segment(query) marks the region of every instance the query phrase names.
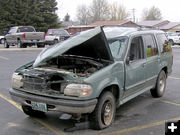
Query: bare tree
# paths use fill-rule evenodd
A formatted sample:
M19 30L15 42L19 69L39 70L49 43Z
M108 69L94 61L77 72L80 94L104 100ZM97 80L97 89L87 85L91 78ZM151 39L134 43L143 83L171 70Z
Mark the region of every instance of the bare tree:
M79 7L78 5L77 12L77 16L76 14L77 20L78 20L80 24L85 25L87 25L89 22L89 10L87 6L85 5L80 5Z
M111 5L110 6L110 19L113 20L127 20L130 15L126 9L124 5L120 4L122 5L118 5L116 2Z
M161 20L162 19L162 15L160 9L154 6L153 6L149 9L144 9L143 12L142 16L143 20Z
M93 0L92 4L91 4L89 9L89 13L91 20L91 22L98 21L108 20L109 18L109 13L110 15L109 9L109 5L107 1L108 0Z

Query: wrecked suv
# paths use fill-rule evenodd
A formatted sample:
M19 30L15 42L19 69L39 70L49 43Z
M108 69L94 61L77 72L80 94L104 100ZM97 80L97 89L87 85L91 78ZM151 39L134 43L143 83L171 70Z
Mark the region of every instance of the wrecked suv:
M25 114L32 116L36 116L41 115L48 111L57 111L66 113L77 116L88 115L90 120L93 124L94 128L99 129L105 128L112 124L115 116L116 108L124 103L148 90L150 90L153 97L162 97L165 91L166 81L167 76L171 73L173 60L171 47L168 43L168 40L164 32L159 30L143 30L135 28L121 28L117 27L105 28L97 27L97 28L83 32L61 43L59 43L44 50L40 53L36 60L21 67L16 70L12 77L12 88L9 92L13 100L21 104Z

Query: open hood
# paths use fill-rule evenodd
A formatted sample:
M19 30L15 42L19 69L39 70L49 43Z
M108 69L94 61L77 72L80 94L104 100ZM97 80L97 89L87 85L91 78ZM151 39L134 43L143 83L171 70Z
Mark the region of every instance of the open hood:
M33 67L37 67L38 66L42 64L40 63L46 62L46 61L59 56L68 55L75 55L84 57L88 57L96 59L101 59L111 61L113 61L113 59L107 40L103 31L101 27L95 27L97 28L86 31L82 32L79 34L70 38L65 41L61 43L59 43L44 50L39 54L33 65Z

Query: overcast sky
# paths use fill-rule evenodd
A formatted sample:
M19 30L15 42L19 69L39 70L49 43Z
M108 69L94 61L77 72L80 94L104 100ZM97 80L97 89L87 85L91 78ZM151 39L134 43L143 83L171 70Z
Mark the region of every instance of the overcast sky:
M167 20L176 22L180 22L180 0L142 0L106 0L110 3L116 2L119 4L123 4L130 13L132 13L132 9L135 8L135 16L140 22L143 9L148 8L149 8L154 5L160 9L162 14L163 20ZM89 6L93 0L57 0L58 2L58 10L57 12L60 19L63 20L64 16L68 13L70 16L72 21L76 19L76 12L78 5L87 4L85 5Z

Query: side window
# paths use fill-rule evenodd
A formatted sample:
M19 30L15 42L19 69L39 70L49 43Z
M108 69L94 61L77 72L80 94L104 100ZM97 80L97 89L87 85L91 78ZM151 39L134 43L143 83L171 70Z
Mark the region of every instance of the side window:
M11 29L7 32L10 34L16 33L16 29L17 28L14 27L10 28Z
M137 37L136 37L131 40L130 48L129 53L129 59L130 61L134 61L139 60L144 58L144 48L143 41L141 36Z
M156 44L154 40L154 37L151 35L145 35L143 36L144 40L146 53L147 57L149 57L154 56L158 54L158 49Z
M162 53L163 53L167 52L172 51L171 46L168 42L168 40L165 34L161 33L163 34L158 34L157 37L157 41L160 47L161 54Z

